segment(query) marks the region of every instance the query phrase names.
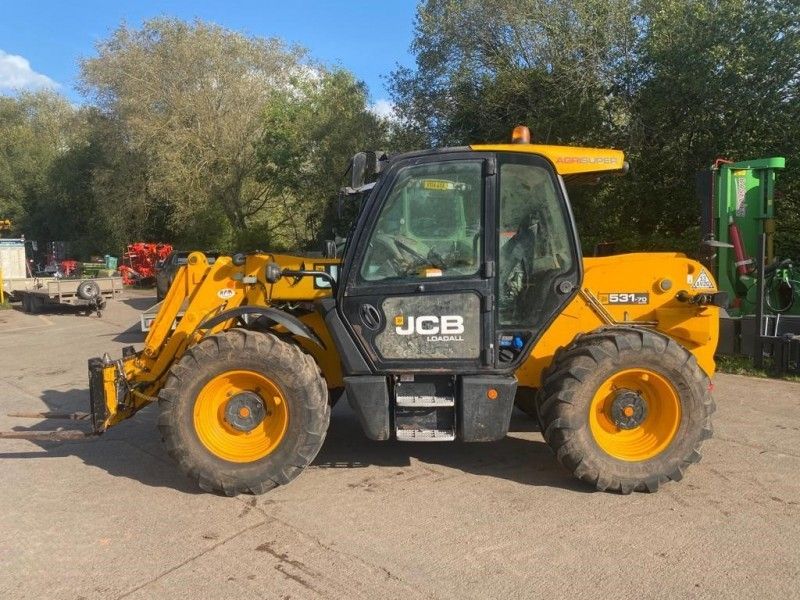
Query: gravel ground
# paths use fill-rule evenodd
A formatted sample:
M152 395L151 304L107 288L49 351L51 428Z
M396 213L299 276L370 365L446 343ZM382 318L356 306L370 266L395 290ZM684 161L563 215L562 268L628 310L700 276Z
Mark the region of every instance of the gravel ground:
M259 497L226 498L202 493L176 469L160 444L153 406L94 441L52 444L15 440L0 441L0 598L115 598L538 598L800 598L800 384L719 374L715 380L715 437L704 445L704 461L690 469L682 482L665 485L657 494L612 495L588 490L559 467L530 419L516 412L508 438L493 444L405 444L366 441L345 402L335 408L327 441L316 461L293 484ZM70 314L27 315L15 310L0 312L0 430L26 425L45 429L65 422L39 423L6 417L8 411L87 410L86 359L107 352L118 356L123 345L141 343L137 313L154 301L140 291L112 304L101 319Z

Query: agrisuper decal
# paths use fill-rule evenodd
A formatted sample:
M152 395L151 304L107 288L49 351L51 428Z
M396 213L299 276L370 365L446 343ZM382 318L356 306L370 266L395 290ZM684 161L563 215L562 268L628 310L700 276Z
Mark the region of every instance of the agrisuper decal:
M590 164L613 165L619 161L615 157L593 156L560 156L554 161L558 164Z

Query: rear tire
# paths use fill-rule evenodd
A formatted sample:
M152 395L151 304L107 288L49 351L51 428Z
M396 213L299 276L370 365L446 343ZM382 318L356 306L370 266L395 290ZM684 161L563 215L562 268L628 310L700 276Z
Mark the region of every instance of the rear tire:
M171 369L167 382L160 392L158 425L169 454L177 461L180 468L204 490L233 496L239 493L261 494L277 486L289 483L314 459L323 444L330 418L326 385L314 360L297 346L283 341L270 334L240 329L233 329L204 339L189 349ZM242 395L259 398L267 414L250 432L234 429L226 412L231 399ZM239 392L228 391L233 381Z
M715 410L708 379L691 353L671 339L653 331L630 327L612 327L581 336L569 347L559 351L544 375L538 406L544 436L560 463L577 477L599 489L627 494L633 491L657 491L660 485L670 480L679 481L688 466L699 461L701 443L712 435L710 416Z

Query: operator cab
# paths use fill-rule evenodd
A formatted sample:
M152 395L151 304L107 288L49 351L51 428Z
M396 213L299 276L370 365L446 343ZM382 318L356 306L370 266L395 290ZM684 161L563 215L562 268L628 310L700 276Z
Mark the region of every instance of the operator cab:
M403 154L376 162L380 175L365 202L344 257L338 292L340 310L360 349L376 369L391 371L407 368L416 371L440 370L444 364L432 364L430 358L438 358L456 371L513 370L526 355L534 340L576 291L580 278L579 246L562 181L547 157L521 150L521 143L511 152L480 151L467 147ZM364 175L354 162L352 189L362 189Z
M398 439L404 429L417 432L407 439L429 436L440 439L460 434L464 440L505 435L517 385L513 372L529 354L537 339L579 290L582 275L579 245L561 174L623 167L622 154L575 156L576 148L531 145L527 128L516 129L513 144L439 149L380 158L377 153L353 161L351 191L370 190L345 250L336 293L336 312L341 325L328 323L334 337L337 331L347 331L347 343L337 338L337 347L350 346L353 360L344 359L347 396L365 421L359 402L387 404L373 414L386 415L391 405ZM494 431L464 432L467 423L497 421ZM464 418L465 411L492 409L497 419ZM363 184L371 165L379 175L373 184ZM486 394L491 388L496 400L486 405Z

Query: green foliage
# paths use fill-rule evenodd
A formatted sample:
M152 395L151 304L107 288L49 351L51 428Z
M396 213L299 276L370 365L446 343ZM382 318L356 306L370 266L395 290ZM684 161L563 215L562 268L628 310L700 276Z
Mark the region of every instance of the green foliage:
M784 380L800 382L800 376L785 373L779 377L776 376L772 359L764 358L764 368L759 369L754 366L754 362L750 357L740 356L715 356L718 372L762 378L776 377Z
M368 112L366 88L343 69L328 70L307 60L302 49L287 47L280 40L249 37L208 23L155 18L136 30L123 25L97 46L97 55L81 62L81 87L90 103L77 109L53 92L0 98L0 216L13 220L19 232L33 239L69 241L72 254L83 259L92 254L120 253L126 244L136 240L164 240L185 248L232 250L306 247L318 239L350 155L363 148L383 145L388 124Z
M294 80L294 94L276 94L267 105L264 118L264 131L258 146L259 157L263 166L259 176L260 180L271 186L279 202L271 208L276 217L272 219L271 239L280 247L305 247L324 239L332 239L335 222L335 199L344 182L343 175L350 158L359 150L380 148L386 142L387 124L365 109L367 96L364 86L343 69L327 72L317 69L314 73Z
M13 221L18 231L35 230L40 226L41 211L46 210L48 173L54 161L71 142L70 122L74 111L63 98L51 92L33 93L24 93L17 97L0 97L0 215Z
M622 147L633 167L629 175L569 190L586 252L599 242L616 241L618 250L697 250L699 208L694 196L694 173L721 155L736 160L768 156L787 156L787 169L778 174L777 254L800 258L800 7L794 0L426 0L419 5L413 48L416 68L399 68L389 77L400 121L385 121L369 113L366 89L349 72L314 64L303 51L276 40L251 37L206 23L155 18L136 29L123 25L98 44L96 55L81 62L81 84L88 103L76 108L51 91L0 98L0 218L12 218L19 232L37 240L69 240L77 257L121 251L126 243L140 239L169 241L186 248L253 249L318 248L320 240L347 233L345 222L337 217L336 196L351 154L364 149L402 150L507 139L513 125L528 123L537 142Z
M800 204L800 163L796 160L800 138L800 5L790 0L515 0L428 0L419 6L413 50L416 55L416 69L396 69L391 80L395 102L410 136L426 135L431 143L454 145L507 138L513 125L527 123L538 142L612 146L624 148L633 167L629 176L607 181L597 188L570 190L586 252L597 242L617 240L619 249L667 249L693 251L697 248L699 209L694 193L694 173L722 155L739 160L764 156L787 155L787 170L779 174L778 188L785 192L779 203L779 247L787 254L800 250L797 233Z
M800 165L797 160L800 129L798 106L800 50L800 7L795 3L767 0L720 0L716 2L689 0L645 3L644 10L649 22L640 49L644 70L649 75L638 89L631 135L636 155L636 175L631 186L636 197L653 199L645 218L637 223L641 234L654 230L678 237L697 220L698 207L692 192L691 175L720 156L739 160L768 156L783 155L788 157L788 169L778 175L779 189L790 189L800 178Z
M175 229L185 245L231 247L257 221L263 221L262 211L272 191L254 178L260 166L254 147L262 132L262 115L270 96L281 90L288 94L291 77L302 68L302 53L275 39L253 38L203 22L187 23L172 19L154 19L135 31L123 25L98 46L98 55L81 63L83 88L121 132L125 152L137 155L145 185L140 191L146 205L168 205L168 227Z

